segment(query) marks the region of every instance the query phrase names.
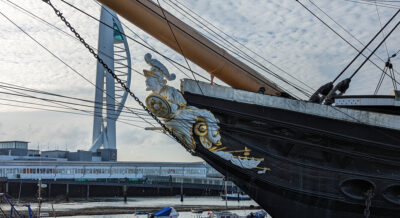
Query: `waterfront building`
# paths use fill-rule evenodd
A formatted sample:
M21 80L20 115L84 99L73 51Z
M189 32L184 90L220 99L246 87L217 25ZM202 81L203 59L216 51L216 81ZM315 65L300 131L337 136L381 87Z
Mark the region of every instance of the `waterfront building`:
M188 183L191 189L210 189L210 186L220 186L224 184L221 174L203 162L188 163L144 162L117 162L116 129L116 122L124 106L128 92L115 88L114 79L107 74L103 66L98 63L96 73L96 84L93 123L92 145L89 150L79 150L75 152L64 150L52 150L44 151L27 149L29 142L23 141L0 141L0 190L20 193L22 184L31 184L36 183L40 180L49 184L54 184L53 191L64 189L67 196L69 192L69 186L79 189L83 186L88 185L86 192L89 193L89 186L108 186L97 193L103 192L110 187L119 187L121 182L125 184L154 184L150 188L156 189L159 194L159 184L169 183L168 193L172 193L173 184L179 184L179 189ZM99 55L112 71L117 71L127 87L131 84L131 65L129 49L122 27L116 14L102 5L101 14L101 23L99 27L99 38L98 45Z
M154 176L167 177L171 176L176 177L201 178L206 178L209 172L210 177L215 177L215 173L213 169L209 167L202 162L187 163L157 162L108 162L60 161L48 161L26 160L13 160L15 161L0 160L0 177L4 177L10 179L27 179L31 180L46 179L51 179L55 180L60 179L78 179L82 180L111 179L119 178L134 179L141 179Z

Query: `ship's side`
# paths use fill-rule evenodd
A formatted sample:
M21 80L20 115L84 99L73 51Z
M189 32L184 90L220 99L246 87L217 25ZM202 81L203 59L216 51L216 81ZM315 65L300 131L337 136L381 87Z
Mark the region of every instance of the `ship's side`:
M156 115L164 119L165 123L164 129L174 136L185 148L201 157L243 189L275 218L290 217L363 217L371 210L371 217L397 217L400 212L400 148L400 119L398 115L389 115L334 107L253 93L263 89L267 95L289 96L273 83L185 24L150 0L141 1L129 0L114 1L108 0L99 0L125 18L175 50L233 88L250 91L242 91L186 80L182 90L185 99L171 87L167 86L165 76L169 82L172 78L167 70L149 55L145 55L146 62L153 67L145 72L147 89L153 91L146 99L146 106ZM217 129L215 117L219 120Z
M229 179L233 181L274 217L365 217L364 213L370 211L372 217L398 217L400 208L400 116L369 112L345 109L247 92L219 86L214 86L185 79L182 84L182 91L189 105L211 111L220 121L221 144L218 148L206 149L194 133L197 142L196 154L205 160ZM237 160L258 160L259 164L254 168L242 166ZM230 159L218 154L222 151L233 155ZM369 197L371 201L371 207L366 206ZM371 194L365 194L370 190Z

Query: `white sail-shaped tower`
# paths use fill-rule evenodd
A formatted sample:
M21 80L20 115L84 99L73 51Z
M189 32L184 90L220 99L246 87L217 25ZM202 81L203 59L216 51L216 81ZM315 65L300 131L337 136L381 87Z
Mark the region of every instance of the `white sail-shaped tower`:
M115 84L113 77L105 71L104 67L99 63L97 63L96 85L94 111L93 133L92 140L92 144L90 151L94 152L101 148L109 151L105 152L111 160L116 160L116 122L124 106L128 93ZM103 59L110 69L117 74L129 88L131 79L131 62L128 44L121 24L116 14L105 6L101 7L101 21L99 26L98 53L99 57Z

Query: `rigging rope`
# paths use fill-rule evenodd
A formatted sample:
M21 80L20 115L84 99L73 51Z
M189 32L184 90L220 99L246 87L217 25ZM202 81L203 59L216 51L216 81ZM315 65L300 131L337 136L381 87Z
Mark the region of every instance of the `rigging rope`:
M388 68L385 68L384 70L385 72L382 72L382 73L379 80L375 90L374 93L374 95L378 95L377 94L381 86L384 79L384 76L386 72Z
M224 59L228 62L240 69L247 74L255 79L261 81L259 82L264 83L263 79L258 76L251 73L238 64L233 62L233 61L228 58L227 58L218 52L216 51L208 45L194 37L189 33L178 26L173 24L175 28L179 29L181 31L192 38L192 39L196 41L203 46L207 48L211 51L212 51L219 56ZM166 20L165 19L155 11L149 7L139 0L135 0L144 7L151 11L162 19ZM278 87L270 86L270 88L276 90L274 91L280 92L280 87ZM288 93L291 94L293 93Z
M81 38L79 34L75 31L72 30L74 30L70 25L65 19L59 11L53 7L53 8L55 11L55 12L64 22L70 29L79 39L85 46L94 56L100 63L104 64L104 63L94 52L87 43L85 45L85 42L83 38ZM120 79L119 81L117 77L114 73L113 76L120 84L123 88L129 92L131 96L135 98L138 102L146 111L147 112L165 129L166 127L162 125L162 123L150 112L136 96L131 92L130 92L129 88L126 87L124 83L122 83ZM110 69L105 67L109 73L113 73ZM168 130L165 131L169 133L173 136L174 136L172 132L171 134ZM180 142L184 147L185 145ZM45 1L46 3L51 1ZM174 137L175 139L176 141L176 137ZM189 152L191 152L190 149Z
M367 56L366 56L359 51L358 49L342 36L319 17L303 4L298 0L296 0L300 5L308 11L316 18L321 22L333 32L349 45L354 49L360 53L365 57L367 58ZM381 70L379 71L383 71L383 69L381 68L375 63L368 58L369 61L379 69ZM339 78L338 77L334 79L336 80L335 81ZM340 75L344 72L343 70ZM400 10L400 9L398 10L399 12ZM398 13L397 11L396 15ZM374 53L375 52L371 53L374 54ZM388 76L390 77L389 74ZM347 69L346 67L345 69Z
M344 1L356 3L361 4L370 5L375 6L375 4L370 1L354 0L344 0ZM398 5L389 4L385 3L379 3L378 5L381 7L389 8L394 9L400 9L400 6Z
M31 12L27 10L21 6L9 0L2 0L5 1L13 7L41 22L42 22L58 31L63 33L65 35L77 41L79 41L76 37L63 30L56 26L50 23L42 18ZM144 76L144 74L131 67L129 67L129 69L138 74L142 76ZM105 53L103 53L92 46L90 46L90 47L98 52L100 52L104 55L110 58L112 58L112 57ZM117 56L118 56L118 54L114 54Z
M309 92L303 88L283 78L283 77L269 69L261 63L240 49L230 42L224 37L219 34L189 13L176 4L171 1L170 0L171 4L165 1L165 3L175 10L180 14L192 22L212 36L217 38L214 39L207 35L203 35L211 41L222 48L230 52L245 61L251 64L265 72L273 76L279 80L287 84L297 90L304 95L308 97L311 96ZM229 38L233 39L235 41L240 44L239 42L227 34L223 32L214 26L210 23L208 24L216 29L221 32ZM286 89L281 87L282 90L288 93L290 92ZM297 99L302 99L296 95L292 93ZM227 46L233 47L237 51L235 51ZM286 72L283 72L290 76L297 79ZM219 37L222 42L217 41ZM190 16L191 18L187 17L186 14ZM177 6L180 10L176 9ZM195 14L202 19L199 15ZM257 55L261 57L260 55L256 54Z
M90 49L87 45L86 43L85 46L85 47L89 49L89 52L90 50L92 54L95 53L93 52L95 51L91 50ZM78 37L79 35L78 33L78 36L77 36L80 40L83 44L84 42L84 40L82 38ZM101 61L100 60L102 59L98 59L98 60L101 64ZM96 54L93 55L96 57ZM76 35L77 35L76 31L75 34ZM114 76L116 74L112 75ZM117 76L113 77L115 78ZM123 83L121 84L120 82L121 86ZM125 89L127 88L125 87L124 87ZM133 93L131 94L130 92L131 96ZM66 22L68 21L63 21ZM108 68L107 71L109 70ZM151 115L150 112L149 114ZM70 28L72 28L71 26Z
M358 119L353 118L356 120ZM139 0L138 2L140 2ZM91 16L90 14L89 16ZM94 17L94 19L95 19L95 18ZM182 66L182 65L181 64L181 66ZM336 109L336 108L335 107L335 109Z
M78 103L68 102L60 100L56 100L48 98L32 96L33 95L24 94L13 90L36 93L64 98L93 103L94 101L83 99L73 97L65 96L53 93L50 93L38 90L27 88L24 87L11 84L2 82L0 82L0 88L1 89L5 89L12 92L20 93L21 94L17 94L8 92L1 92L0 90L0 95L1 94L11 95L19 97L35 99L40 100L51 102L56 102L63 103L75 106L92 107L91 105L80 104ZM134 112L144 116L149 116L143 109L137 108L129 108L132 110L136 110L141 112ZM190 119L175 118L176 120L183 121L190 121ZM133 118L137 118L137 117L125 115L123 117ZM46 105L46 106L60 108L64 108L66 107L62 107ZM4 100L11 101L15 101L12 99L2 99ZM127 113L132 113L129 111L121 111ZM24 103L31 104L31 102L22 102ZM103 106L109 105L107 104L103 104ZM132 121L138 122L140 121L133 120ZM76 107L71 109L76 110ZM7 84L5 85L1 85L2 84ZM211 123L213 122L208 122Z
M189 69L192 74L193 77L196 82L197 85L199 89L202 94L203 95L204 95L203 91L200 86L198 81L195 76L192 69L191 68L187 59L186 56L185 56L181 46L177 39L175 34L171 26L170 22L167 18L165 14L164 10L159 1L160 0L157 0L157 2L167 23L172 34L177 45L178 45L180 52L184 59Z
M79 104L65 101L56 100L47 98L32 96L32 95L23 94L19 92L2 87L1 88L12 92L4 92L0 91L0 94L10 95L18 97L34 99L35 100L40 100L48 102L54 104L59 105L61 106L48 105L36 103L25 101L21 101L14 99L10 99L0 98L1 100L8 101L32 104L57 108L76 110L84 112L89 112L89 110L79 109L80 108L71 107L74 106L90 108L94 108L93 107L92 105ZM137 116L121 115L120 116L120 117L124 117L131 118L130 121L139 122L145 122L141 120L132 119L134 118L138 118ZM108 110L110 110L106 108L101 106L94 107L96 110L96 108ZM110 118L116 121L117 117L115 116L110 116L106 118Z
M175 64L187 70L189 70L187 67L161 53L161 52L155 49L149 45L146 45L139 41L129 36L124 33L118 32L118 33L122 35L136 43L157 54ZM109 28L114 30L115 29L111 26L103 22L97 18L78 8L70 3L67 2L63 0L60 0L63 2L81 13L84 14L94 20L95 20ZM194 72L195 74L204 79L208 80L208 79L201 75L201 74ZM141 40L145 41L142 39L141 39Z
M56 100L48 98L38 97L20 92L19 91L45 94L55 96L60 96L66 98L83 101L90 103L93 103L94 101L69 97L51 93L43 92L36 90L25 89L18 86L13 87L9 85L0 85L0 88L11 92L0 92L0 94L12 95L18 97L29 98L37 100L41 100L55 104L60 106L46 105L42 104L23 101L19 101L14 98L12 99L7 99L1 98L1 100L16 102L36 105L57 108L68 109L75 110L87 113L91 113L93 111L90 111L69 106L69 105L82 107L86 107L93 108L93 106L91 105L76 103L59 100ZM132 118L138 118L139 113L135 111L135 116L120 115L123 117ZM141 121L129 119L122 119L126 121L140 122ZM109 119L116 120L116 117L110 116ZM104 107L94 107L99 108L104 109ZM132 113L130 110L129 112L131 115ZM143 122L149 123L144 120ZM129 113L124 111L122 112ZM142 115L144 114L139 114Z
M351 79L361 68L369 59L372 55L372 54L376 52L376 51L386 40L391 34L398 26L400 24L400 20L385 37L379 44L372 52L357 69L349 78Z
M74 34L82 43L88 50L106 70L122 87L125 91L129 93L131 97L133 97L136 102L163 128L165 132L169 134L189 152L189 153L194 154L192 150L180 139L163 123L162 123L160 119L151 112L143 103L121 80L104 62L90 47L82 37L76 31L66 19L59 10L55 8L52 4L50 0L41 0L46 3L53 9L55 13L65 24Z
M120 22L124 28L128 29L129 31L151 48L155 50L155 48L150 45L146 40L141 37L136 33L128 26L126 25L121 21ZM162 56L160 57L162 57L167 61L179 71L183 74L188 78L190 78L191 77L182 70L182 69L177 66L172 62L168 59L167 59ZM197 73L192 71L193 73L206 80L209 81L209 79ZM111 13L108 8L105 8L105 11L110 14L110 15L114 17L114 14ZM95 0L93 0L95 3L101 7L103 6ZM62 2L67 3L65 4L69 5L75 9L72 5L64 1ZM106 26L109 28L111 27Z
M399 14L400 10L398 10L380 30L375 35L364 47L352 60L338 75L333 81L334 83L348 68L363 52L376 38L382 31L383 34L383 31L392 20ZM369 60L369 57L371 57L371 55L375 54L376 49L370 53L370 56L365 60ZM385 42L385 39L387 38L384 38L383 42ZM379 49L379 46L378 47Z
M5 88L15 89L20 91L24 91L29 92L40 94L47 95L74 100L81 101L89 103L93 103L96 101L84 99L75 97L67 96L59 94L53 93L35 89L25 87L17 85L4 82L0 82L0 88L7 87ZM135 110L142 110L138 108L128 107L127 108ZM112 105L103 102L103 106ZM2 85L3 84L5 85Z
M392 57L396 57L400 52L400 50L398 50L394 55L393 53Z
M312 4L320 11L326 16L343 30L364 47L366 45L362 42L349 31L339 23L323 10L317 4L311 0L308 1ZM375 56L384 63L387 62L383 59L378 55L374 53L374 57ZM372 61L369 61L373 64L381 71L384 71L379 66ZM368 47L367 50L371 52L371 51ZM395 72L399 75L400 75L396 70ZM366 57L364 54L362 55L365 57ZM357 48L356 50L358 51Z
M13 89L13 87L5 87L0 87L1 88L15 93L0 92L0 94L4 94L16 96L20 97L31 98L37 100L41 100L55 104L61 106L56 106L37 103L16 100L15 98L9 99L0 98L0 100L5 101L10 101L14 103L21 103L30 105L43 106L52 108L65 109L69 109L73 111L77 111L85 113L84 114L76 112L71 112L63 110L56 110L47 108L39 107L25 106L10 104L1 104L1 105L17 107L35 109L55 112L59 112L71 114L84 115L99 117L101 117L92 111L76 108L69 106L64 105L66 104L76 106L76 105L80 106L78 104L50 99L42 98L30 95L24 94L20 92L9 89ZM126 119L121 119L117 120L113 117L109 117L109 119L121 122L122 123L136 127L143 128L143 127L123 121L136 122L140 122L136 120ZM91 107L86 105L80 105L82 106ZM136 117L130 117L133 118L138 118Z
M119 103L115 98L109 95L102 89L98 87L84 76L63 60L47 48L41 43L30 35L14 22L1 12L0 13L0 14L8 20L19 29L36 43L50 54L57 59L62 63L73 71L86 81L88 82L104 93L111 98L117 103ZM91 45L87 45L89 48L93 50L90 46ZM150 123L149 123L149 125L154 125ZM135 112L131 112L134 114L135 114ZM140 117L140 115L136 115L139 117ZM144 118L143 120L145 120Z
M378 8L376 1L375 2L376 10L378 17L379 22L382 29L382 24L381 19ZM384 43L388 58L389 58L389 52L387 47L387 43L386 42ZM385 36L385 35L383 31L382 32L383 39Z
M178 4L170 0L168 0L170 3L164 0L165 3L189 20L205 31L212 36L217 38L215 40L211 38L206 36L208 38L212 41L218 45L250 63L267 73L282 81L291 86L302 93L306 96L310 95L307 90L283 78L283 77L269 69L261 63L252 57L229 41L225 38L227 37L231 39L248 50L252 53L266 61L287 75L301 83L307 87L311 89L312 88L298 79L294 77L285 71L255 52L250 49L228 34L227 34L217 27L178 1L177 2ZM222 36L210 27L212 27L224 35ZM232 49L227 47L226 45L233 47L237 52L233 51ZM222 43L218 42L218 37ZM185 15L186 13L190 18ZM199 19L194 16L195 14ZM203 20L204 22L200 21Z
M174 62L172 63L175 67L174 63L185 69L190 71L190 69L163 55L149 45L148 46L144 45L136 40L127 35L123 33L119 33L125 36L127 38L152 51L158 54L170 62ZM112 27L104 23L98 19L84 11L69 3L64 0L60 0L69 6L91 18L103 24L109 28L113 28ZM293 86L293 85L289 83L284 79L277 74L274 75L274 76L286 83L287 83L291 86ZM300 99L300 98L287 90L281 87L279 88L292 95L298 99ZM206 80L210 81L209 79L193 71L190 72L192 72ZM296 89L303 93L304 95L308 96L311 94L298 90L302 88L298 88L294 87ZM139 38L147 44L148 44L146 41L141 38L131 30L129 31L133 32ZM249 73L250 75L251 76L257 79L259 79L253 75ZM184 32L190 36L192 35L189 35L191 34ZM163 17L160 17L165 20L167 20ZM142 4L139 0L138 3ZM179 68L176 69L178 69L183 73ZM188 77L185 73L184 74ZM283 71L282 68L281 71Z

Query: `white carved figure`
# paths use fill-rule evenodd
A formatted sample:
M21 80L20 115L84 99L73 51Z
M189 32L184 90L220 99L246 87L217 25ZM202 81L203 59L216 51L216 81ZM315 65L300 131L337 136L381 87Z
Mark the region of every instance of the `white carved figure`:
M145 58L145 62L151 66L151 71L144 70L144 74L146 78L146 87L147 85L146 91L150 91L163 97L169 102L172 110L171 112L173 115L177 111L180 106L186 105L186 101L180 93L174 88L167 85L166 86L167 80L171 81L176 78L175 74L170 74L164 65L157 60L151 58L151 54L146 53Z
M192 136L193 126L197 121L204 121L207 125L207 134L201 139L202 143L206 148L210 148L214 144L220 144L220 139L218 121L211 112L191 106L187 106L187 103L180 92L176 89L167 85L167 80L171 81L175 79L175 74L170 74L164 65L155 59L152 59L150 54L145 54L145 62L150 65L152 69L143 71L146 78L147 91L153 91L146 99L146 103L152 111L163 115L165 123L168 127L190 147L195 148L195 143Z
M146 104L153 113L159 117L163 118L166 126L189 147L194 150L196 148L196 144L192 135L194 131L199 137L200 141L203 146L222 158L240 167L249 169L256 168L261 162L261 160L256 160L253 158L246 158L235 157L230 153L222 151L213 151L212 147L221 145L221 136L219 133L218 121L210 111L203 109L199 109L192 106L188 106L186 101L178 90L167 85L167 80L171 81L175 79L175 74L170 74L164 65L155 59L152 59L150 54L145 54L145 62L151 66L151 70L143 70L146 80L147 91L151 91L153 92L146 97ZM257 172L261 173L265 173L265 170Z
M253 159L251 159L243 158L245 159L235 158L232 154L221 151L216 151L215 154L226 160L231 161L231 163L232 163L240 167L249 169L256 168L261 161Z
M176 77L176 75L174 74L170 74L166 67L160 62L157 60L152 58L151 54L147 53L144 58L147 64L149 64L151 67L151 71L158 72L160 72L164 74L166 78L170 81L174 80Z

